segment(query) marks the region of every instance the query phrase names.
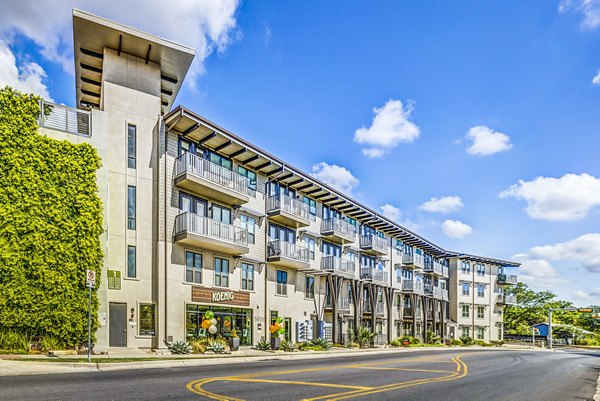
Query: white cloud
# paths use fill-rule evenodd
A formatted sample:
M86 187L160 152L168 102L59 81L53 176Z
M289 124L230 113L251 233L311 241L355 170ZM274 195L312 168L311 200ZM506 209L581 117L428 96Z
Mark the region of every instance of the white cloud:
M471 128L466 132L466 137L472 141L472 145L467 150L468 154L479 155L489 155L508 150L512 148L512 144L510 142L510 137L500 132L497 132L486 126L476 126Z
M386 153L403 142L411 143L419 137L420 133L419 127L409 120L413 109L410 103L405 108L400 100L389 99L383 107L374 109L375 116L369 128L362 127L355 131L354 141L367 146L362 149L363 154L369 158L374 158L381 157Z
M473 231L472 227L460 221L456 220L445 220L441 226L442 230L448 237L453 238L462 238L472 233Z
M589 272L596 273L600 273L600 234L596 233L588 233L569 241L552 245L539 246L529 249L529 256L550 260L568 260L580 262Z
M581 29L592 29L598 27L600 24L600 1L596 0L562 0L559 5L559 12L563 13L568 11L572 11L580 13L583 15L583 20L581 24Z
M563 279L555 267L550 263L547 260L532 258L527 254L519 254L512 257L514 260L521 263L518 272L519 281L521 281L538 288L554 288L559 285L567 282L567 280Z
M67 72L73 71L72 47L72 8L76 7L188 46L196 48L196 58L191 68L188 83L194 85L197 75L204 72L204 61L213 51L223 52L238 36L235 14L239 5L239 0L197 0L193 1L181 0L162 1L156 0L108 1L80 0L56 1L20 0L3 2L0 17L0 34L8 38L17 33L25 35L41 47L42 54L49 60L60 63Z
M52 100L45 83L46 73L42 67L36 63L32 62L26 62L18 66L16 58L7 44L0 38L0 88L9 85L15 89L27 93L34 93L48 100Z
M439 198L433 197L429 200L422 204L418 209L430 212L445 213L449 213L454 212L460 210L464 206L460 197L458 196L446 196Z
M541 219L553 221L572 221L586 217L592 207L600 204L600 179L584 173L579 175L573 174L566 174L560 178L538 177L531 181L519 180L519 183L511 186L506 190L500 193L501 198L511 197L524 200L527 204L526 211L531 218Z
M388 203L380 207L381 210L384 215L390 219L396 222L399 222L399 220L402 215L402 213L400 209Z
M355 177L352 174L348 169L333 164L331 165L325 162L316 163L312 168L312 175L316 178L349 195L351 195L353 189L359 184L359 180Z
M596 288L588 291L581 290L577 290L573 292L573 295L578 298L587 301L594 301L594 304L596 301L600 301L600 288Z
M594 77L592 81L592 83L596 85L600 85L600 71L598 71L596 75Z

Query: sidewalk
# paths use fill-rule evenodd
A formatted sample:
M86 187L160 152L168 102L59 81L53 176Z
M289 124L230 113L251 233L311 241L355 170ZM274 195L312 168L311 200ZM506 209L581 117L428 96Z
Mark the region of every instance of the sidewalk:
M77 373L82 373L136 369L161 368L200 366L274 360L294 360L345 357L349 356L406 353L422 351L429 352L468 349L495 350L532 350L531 348L501 347L401 347L397 348L352 349L337 348L329 351L308 351L288 353L281 351L260 351L248 348L236 352L232 354L218 355L214 354L176 355L168 355L129 353L109 353L109 355L94 355L91 363L88 364L83 355L69 355L58 357L50 357L46 355L0 355L0 376ZM109 360L116 359L115 363ZM127 361L118 362L119 359Z

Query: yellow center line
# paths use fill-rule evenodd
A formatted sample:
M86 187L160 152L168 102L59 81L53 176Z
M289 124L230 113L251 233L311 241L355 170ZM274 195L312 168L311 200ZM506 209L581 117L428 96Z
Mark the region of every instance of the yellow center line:
M261 379L237 378L227 378L228 381L250 382L261 383L280 384L297 385L301 385L321 387L342 388L354 389L359 390L372 390L373 387L360 386L346 385L335 384L329 383L313 382L299 381L277 380Z
M408 368L404 368L382 367L370 366L366 366L364 367L353 367L351 368L360 369L376 370L407 371L421 372L440 373L452 373L455 371L443 370L432 370L426 369Z

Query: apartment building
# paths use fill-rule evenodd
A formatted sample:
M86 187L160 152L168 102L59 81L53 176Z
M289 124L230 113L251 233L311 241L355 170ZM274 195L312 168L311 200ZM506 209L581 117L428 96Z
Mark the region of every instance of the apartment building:
M52 137L90 143L97 148L103 164L97 178L104 207L105 234L101 237L106 256L98 295L100 300L98 339L95 350L101 352L113 347L160 348L171 341L207 335L200 322L208 309L216 314L218 333L227 337L235 328L243 345L254 345L261 337L269 338L269 327L278 316L284 318L285 338L298 342L318 335L342 343L358 325L374 330L378 344L408 335L424 339L428 330L443 338L463 334L448 330L458 324L478 336L480 327L487 327L483 338L492 340L491 330L503 321L501 315L490 315L507 301L493 296L505 285L498 281L500 269L518 264L449 252L192 111L173 104L193 58L194 50L76 9L73 14L77 109L43 102L46 113L40 119L41 132ZM486 297L460 298L457 291L463 282L476 283L480 276L463 277L455 270L464 261L481 261L488 268ZM472 307L481 304L488 308L484 320L465 320L455 312L466 302Z

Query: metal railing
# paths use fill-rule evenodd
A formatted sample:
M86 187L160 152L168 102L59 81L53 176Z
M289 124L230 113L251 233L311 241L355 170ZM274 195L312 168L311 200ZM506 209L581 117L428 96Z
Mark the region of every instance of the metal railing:
M349 309L349 301L348 297L341 297L339 298L338 307L340 309L345 309L343 310Z
M245 195L254 195L254 190L249 188L249 180L245 177L235 172L229 170L189 152L185 152L176 159L176 169L175 173L176 177L184 173L188 173L207 180L218 185Z
M408 265L413 265L419 267L424 267L424 259L423 255L418 254L414 253L404 253L402 259L403 264Z
M449 294L447 289L440 289L441 291L441 299L446 300L446 302L449 298Z
M336 233L350 237L354 238L357 232L356 227L350 224L346 221L338 218L333 217L333 218L324 219L321 223L321 232L322 234L331 232Z
M388 282L388 272L386 271L380 270L376 268L361 266L361 279L369 280L373 280L383 282Z
M387 238L383 238L376 235L371 234L369 235L364 235L360 236L360 247L364 249L365 248L370 248L377 251L384 253L388 253L388 246L389 246Z
M424 291L424 286L423 281L419 281L412 279L408 280L403 280L402 285L402 290L407 291L419 292L420 293Z
M427 272L436 274L441 276L444 275L444 266L440 263L436 261L426 260L424 266L424 271Z
M329 271L337 271L349 274L354 274L355 270L355 262L343 259L337 256L328 255L321 258L321 266L322 270Z
M282 194L278 195L272 195L268 197L267 210L269 212L279 210L284 211L309 221L310 217L309 206L302 202L289 196Z
M408 316L412 317L413 313L413 309L410 307L403 307L402 310L403 316L410 317Z
M61 131L77 135L88 136L92 136L92 116L91 112L56 104L42 100L40 102L40 112L39 123L40 127Z
M302 262L309 263L309 252L308 248L295 244L279 240L270 241L267 248L268 252L268 257L282 257L295 260Z
M203 235L244 246L248 246L248 239L247 230L228 224L189 212L184 212L175 217L175 235L186 232L188 232L199 235Z
M381 302L377 302L376 305L375 312L379 314L383 314L384 312L384 304Z
M498 274L498 282L502 283L513 284L517 284L517 277L516 275Z

